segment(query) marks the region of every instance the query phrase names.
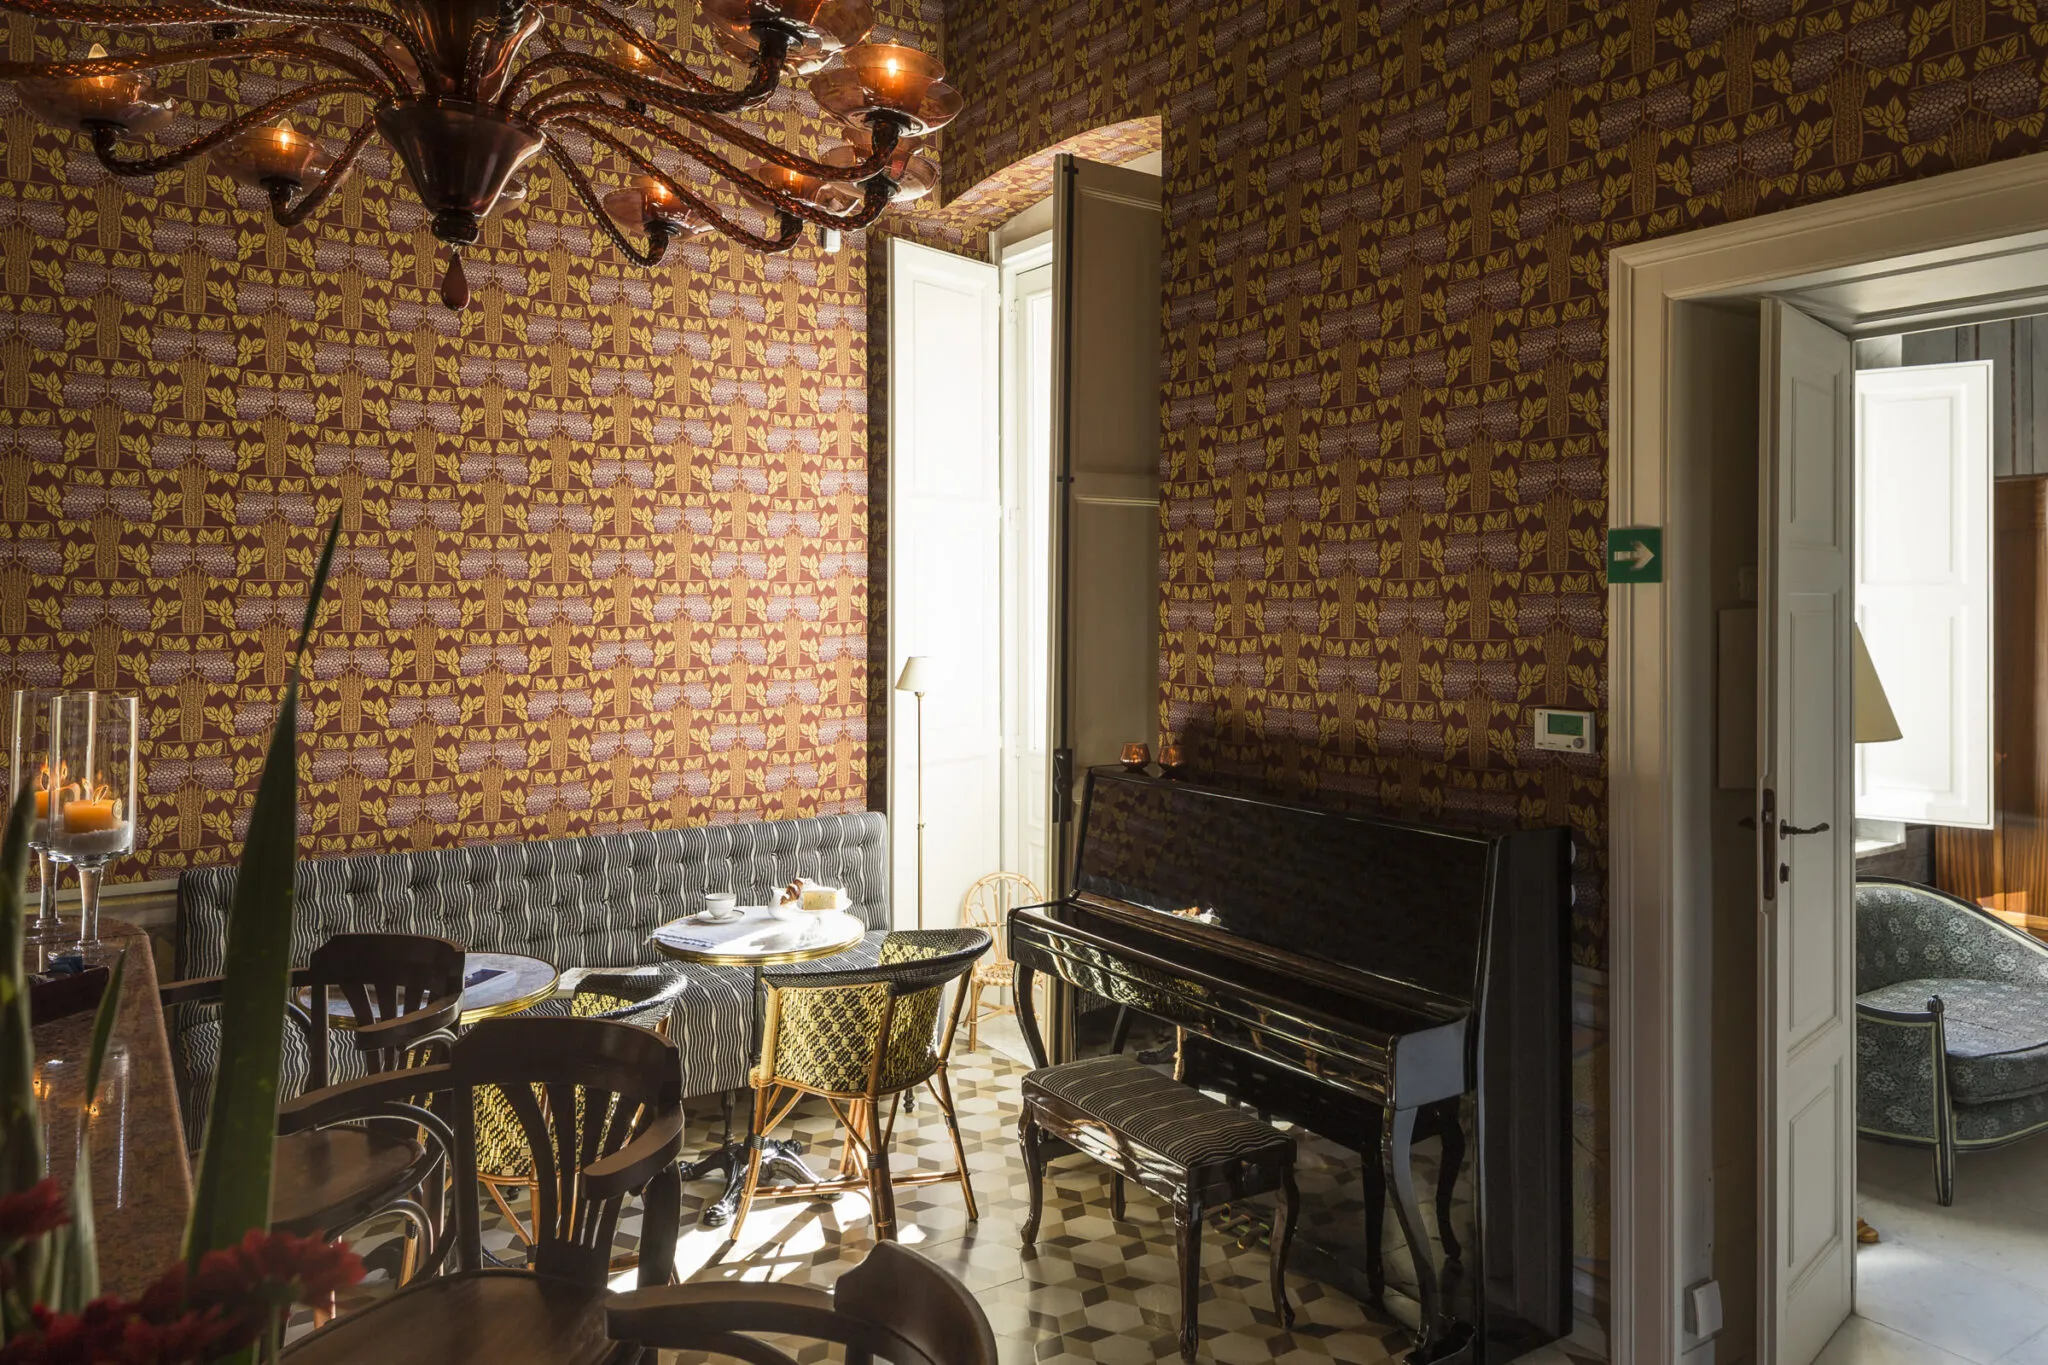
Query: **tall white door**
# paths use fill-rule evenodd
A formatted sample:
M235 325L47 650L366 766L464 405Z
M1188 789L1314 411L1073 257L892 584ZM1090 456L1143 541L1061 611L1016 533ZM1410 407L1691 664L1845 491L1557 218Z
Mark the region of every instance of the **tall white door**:
M932 927L956 924L963 892L977 878L1001 867L1001 732L999 351L1000 281L995 266L893 239L889 245L890 378L888 484L888 628L892 685L910 655L930 658L933 679L922 699L921 750L918 700L910 694L890 692L888 749L894 917L900 927L918 922L918 822L923 821L922 921Z
M1856 812L1861 817L1990 829L1993 822L1993 504L1992 361L1862 370L1856 376L1857 618L1902 738L1858 748Z
M1773 1365L1808 1365L1852 1309L1854 1160L1854 1099L1851 628L1853 612L1854 371L1849 339L1777 301L1765 301L1762 316L1763 424L1760 796L1761 935L1764 1217L1762 1360Z
M1085 770L1116 761L1125 742L1156 743L1159 700L1159 498L1162 199L1160 177L1062 156L1057 161L1054 200L1054 476L1059 483L1053 502L1052 798L1061 889L1071 876L1072 840Z

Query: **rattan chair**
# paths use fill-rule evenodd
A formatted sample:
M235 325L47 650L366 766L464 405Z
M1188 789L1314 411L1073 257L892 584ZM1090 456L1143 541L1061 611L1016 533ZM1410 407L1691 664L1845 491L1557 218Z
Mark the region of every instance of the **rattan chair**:
M650 969L624 969L586 973L577 983L565 1007L561 1001L547 1001L526 1013L530 1016L568 1015L631 1024L650 1029L666 1039L673 1004L687 986L687 976L677 967L664 965ZM534 1245L533 1231L516 1213L510 1196L524 1191L529 1212L538 1206L539 1182L533 1163L532 1147L501 1090L487 1088L477 1092L478 1180L523 1243Z
M978 1025L980 1018L1015 1014L1014 984L1015 966L1007 952L1007 920L1012 909L1043 902L1042 893L1028 877L1012 872L996 872L980 878L967 889L961 904L961 924L988 929L994 944L987 960L976 964L972 973L965 1016L968 1033L967 1046L971 1053L978 1046ZM994 991L995 1001L985 1012L982 1006L983 991ZM1010 1003L1003 1004L1003 993L1010 992Z
M755 1198L806 1197L862 1189L869 1191L879 1238L895 1240L894 1186L959 1181L970 1220L978 1218L945 1066L966 994L957 990L942 1022L940 1017L947 986L962 981L990 945L990 935L980 928L896 931L884 938L876 966L832 972L791 967L767 972L762 1060L753 1073L756 1133L770 1134L807 1094L824 1098L847 1132L841 1179L793 1185L760 1186L761 1152L756 1145L729 1235L736 1241ZM949 1128L957 1164L952 1171L911 1173L892 1180L887 1155L899 1096L923 1083L929 1087Z

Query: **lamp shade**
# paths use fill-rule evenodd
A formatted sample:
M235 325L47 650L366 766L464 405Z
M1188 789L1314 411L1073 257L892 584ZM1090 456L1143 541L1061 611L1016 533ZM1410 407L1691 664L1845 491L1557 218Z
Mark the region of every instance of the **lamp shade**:
M1903 735L1859 628L1853 626L1854 742L1858 744L1901 740Z
M904 664L895 684L895 690L923 694L931 690L931 685L935 678L935 670L931 659L926 656L910 656L905 659Z

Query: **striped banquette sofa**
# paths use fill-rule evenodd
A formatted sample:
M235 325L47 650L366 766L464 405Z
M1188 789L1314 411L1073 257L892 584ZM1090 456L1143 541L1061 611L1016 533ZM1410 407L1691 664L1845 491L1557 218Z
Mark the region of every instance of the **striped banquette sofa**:
M646 942L654 927L700 908L706 890L733 890L744 904L757 904L797 875L847 889L854 913L871 928L864 944L831 962L836 966L873 961L889 923L886 818L878 813L853 814L301 861L297 874L293 963L303 964L316 946L344 932L400 932L444 936L471 950L526 953L567 969L628 967L664 961ZM717 1094L746 1086L750 975L746 970L672 964L688 978L671 1013L671 1031L682 1056L685 1097ZM237 869L231 866L188 870L179 879L175 964L180 979L220 972ZM222 1057L215 1006L176 1006L169 1021L189 1139L194 1145ZM308 1070L299 1029L287 1028L282 1095L296 1095Z

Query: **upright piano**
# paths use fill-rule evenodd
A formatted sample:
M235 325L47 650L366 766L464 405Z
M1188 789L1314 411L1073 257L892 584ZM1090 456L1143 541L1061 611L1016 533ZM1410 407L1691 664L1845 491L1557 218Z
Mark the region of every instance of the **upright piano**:
M1410 1250L1421 1320L1413 1361L1504 1361L1566 1334L1570 1320L1569 1020L1566 980L1570 845L1564 830L1458 827L1328 810L1115 768L1089 771L1071 891L1060 901L1014 910L1008 928L1022 1032L1038 1066L1051 1061L1031 993L1036 973L1054 978L1056 1010L1078 990L1175 1027L1180 1077L1362 1153L1367 1211L1365 1277L1374 1296L1385 1289L1378 1244L1387 1192ZM1424 1225L1411 1157L1416 1140L1441 1139L1436 1236ZM1473 1247L1453 1235L1448 1215L1458 1180L1468 1177ZM1470 1125L1472 1170L1463 1172Z

